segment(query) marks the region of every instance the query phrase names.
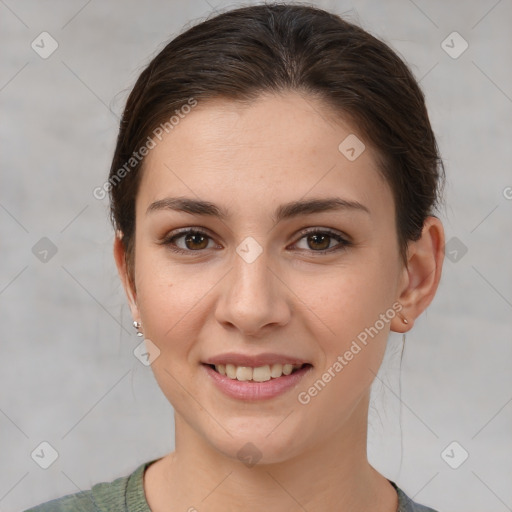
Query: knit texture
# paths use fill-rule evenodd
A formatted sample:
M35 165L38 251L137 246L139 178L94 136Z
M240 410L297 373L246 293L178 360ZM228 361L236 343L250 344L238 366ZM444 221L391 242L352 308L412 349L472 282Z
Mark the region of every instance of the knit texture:
M26 510L23 512L151 512L145 496L143 484L144 471L148 466L160 459L155 459L142 464L130 475L118 478L111 482L102 482L95 485L89 490L67 495L41 504ZM396 512L438 512L433 509L419 504L413 501L392 481L388 480L395 489L398 495L398 507Z

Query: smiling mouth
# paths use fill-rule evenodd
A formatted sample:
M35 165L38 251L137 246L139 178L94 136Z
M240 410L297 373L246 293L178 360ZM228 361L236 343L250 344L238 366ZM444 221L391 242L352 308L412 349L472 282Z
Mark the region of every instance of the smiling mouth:
M218 373L233 380L259 382L263 382L280 378L294 373L302 368L311 367L312 365L308 363L295 365L289 364L278 364L266 365L258 367L238 366L231 364L216 364L205 364Z

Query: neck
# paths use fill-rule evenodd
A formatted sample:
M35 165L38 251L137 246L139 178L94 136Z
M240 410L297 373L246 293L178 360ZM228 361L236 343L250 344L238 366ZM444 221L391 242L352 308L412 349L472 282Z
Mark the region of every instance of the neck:
M210 445L175 412L176 450L160 460L160 478L154 477L152 487L148 486L147 498L152 511L199 510L206 508L212 512L244 511L249 512L292 510L314 512L329 510L352 512L371 509L386 512L395 512L398 504L396 492L388 481L368 463L366 450L368 401L366 396L351 414L350 420L327 438L321 439L293 458L280 462L247 466L239 460L224 455Z

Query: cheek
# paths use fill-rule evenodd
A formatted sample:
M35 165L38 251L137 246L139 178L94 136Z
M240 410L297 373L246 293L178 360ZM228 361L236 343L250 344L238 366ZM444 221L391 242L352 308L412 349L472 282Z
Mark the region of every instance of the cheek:
M145 250L141 247L136 260L137 300L145 335L158 346L164 359L173 364L178 360L175 356L179 353L181 362L185 358L193 359L194 344L202 327L207 320L205 306L208 300L208 291L212 289L219 278L214 270L199 269L200 265L176 265L167 258L164 251L149 248Z
M137 301L144 330L145 337L149 338L163 350L167 348L165 339L174 336L176 331L180 326L179 320L183 317L187 309L190 309L188 296L191 292L191 287L184 287L178 273L172 271L172 267L161 257L157 257L159 251L144 250L139 244L140 249L137 253L135 267L136 273Z
M202 295L195 290L196 286L163 266L144 264L141 257L140 264L140 288L138 292L139 307L145 339L149 339L160 351L151 364L152 371L157 382L163 393L176 410L180 411L190 405L190 398L185 390L190 388L197 371L197 357L195 345L199 327L204 320L198 317L197 303Z
M360 262L360 264L331 273L325 283L327 290L322 293L317 293L311 296L311 300L314 305L313 309L322 312L321 317L326 319L325 323L332 329L331 337L346 340L354 338L365 328L371 326L379 319L379 315L391 307L393 299L393 278L390 272L383 272L381 264L375 264Z
M324 329L321 346L324 359L321 364L325 377L327 392L323 392L326 405L330 400L351 402L367 390L378 371L383 359L391 321L395 314L392 305L394 300L393 291L393 273L383 271L382 261L375 259L351 267L332 275L329 281L329 292L317 296L315 300L316 306L312 307L330 330Z
M383 360L391 320L395 311L391 309L390 288L382 272L365 267L366 272L356 273L355 268L349 277L341 277L331 280L332 292L318 301L315 311L329 327L329 331L325 328L312 333L317 340L322 357L315 374L297 390L297 401L305 407L311 417L322 417L322 428L328 431L335 431L346 419L363 397L367 395ZM380 318L383 313L387 321Z

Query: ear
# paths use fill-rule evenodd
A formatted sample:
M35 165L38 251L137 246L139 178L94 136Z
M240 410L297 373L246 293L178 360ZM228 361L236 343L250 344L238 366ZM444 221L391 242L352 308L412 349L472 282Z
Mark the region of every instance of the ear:
M425 221L420 240L408 243L408 261L407 268L404 268L399 291L398 301L402 304L403 308L393 320L391 327L393 331L403 333L411 329L415 321L428 306L434 298L441 277L444 254L445 237L442 223L437 217L429 216ZM407 325L402 321L402 317L407 319Z
M126 263L126 253L123 241L122 240L122 234L119 230L116 234L113 247L114 257L119 275L128 299L128 301L133 319L140 322L140 316L137 305L135 288L129 276L129 275Z

